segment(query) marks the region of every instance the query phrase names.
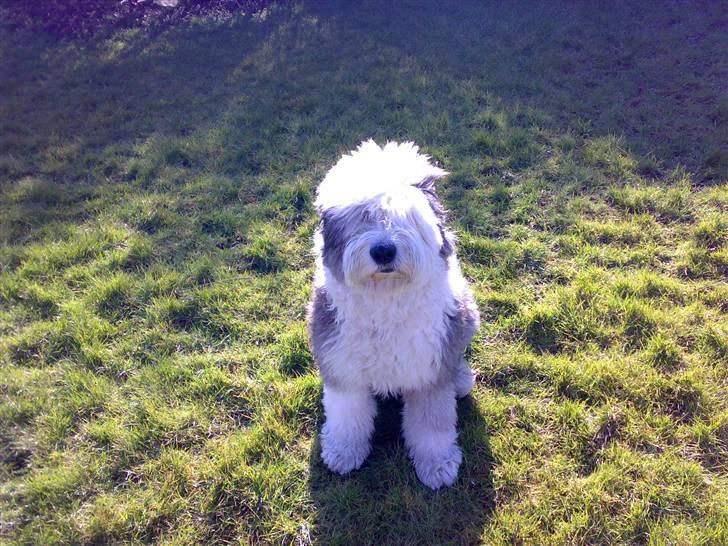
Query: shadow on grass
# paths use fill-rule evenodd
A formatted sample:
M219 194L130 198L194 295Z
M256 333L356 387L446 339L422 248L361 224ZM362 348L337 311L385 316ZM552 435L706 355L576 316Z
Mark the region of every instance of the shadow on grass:
M401 401L394 399L379 400L372 452L362 468L346 476L338 476L329 471L321 460L318 434L314 439L310 459L310 491L318 516L311 536L316 544L466 544L477 543L490 518L494 505L492 478L493 460L489 446L486 424L471 396L458 403L459 442L463 450L464 459L455 486L432 492L418 481L401 436ZM361 536L364 529L374 534Z
M720 181L728 174L728 102L717 90L722 86L726 68L724 50L727 21L719 2L704 2L698 11L686 3L669 3L656 10L651 3L605 2L597 0L578 3L568 2L461 2L449 5L398 2L337 3L335 9L322 8L323 14L336 18L341 27L374 35L381 51L398 50L425 73L436 74L441 80L468 81L483 109L505 109L516 123L529 108L539 114L535 124L589 138L617 135L624 136L626 148L647 159L654 157L667 169L681 164L700 179ZM446 107L455 113L462 108L461 97L453 97Z
M13 53L0 60L0 70L10 76L1 82L0 181L14 183L29 175L49 184L101 186L124 184L166 192L210 172L259 184L262 178L315 173L363 139L414 139L432 154L449 160L448 169L482 185L489 172L503 174L494 162L518 174L543 159L543 128L566 134L573 144L608 135L624 135L606 146L607 151L643 154L636 171L657 178L669 167L681 163L704 178L719 180L728 170L728 106L717 91L725 68L720 30L728 24L715 3L696 11L673 3L665 11L629 5L607 10L600 3L508 3L502 6L467 1L448 8L401 3L307 5L302 10L281 10L262 22L242 18L225 25L209 21L151 32L131 31L94 43L58 42L40 33L0 31L0 45ZM83 202L76 215L61 215L51 209L35 216L17 208L12 216L18 220L6 238L13 241L51 221L86 220ZM508 213L508 200L495 200L497 215Z

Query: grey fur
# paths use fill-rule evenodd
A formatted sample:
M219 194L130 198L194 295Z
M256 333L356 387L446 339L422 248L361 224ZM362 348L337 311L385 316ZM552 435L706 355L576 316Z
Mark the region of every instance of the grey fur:
M446 369L456 370L462 359L465 351L472 338L479 326L479 312L475 303L470 295L462 295L456 302L456 309L454 314L446 313L447 319L447 336L443 343L443 364Z
M367 210L365 205L360 204L340 209L329 209L320 211L321 222L320 227L322 233L324 244L322 252L323 263L340 283L344 281L343 266L343 257L347 242L351 237L353 233L361 229L367 222Z
M314 289L311 301L307 309L307 321L309 337L312 352L320 370L322 377L327 384L336 383L334 376L328 369L327 361L321 357L325 354L325 346L337 337L340 327L336 320L337 310L332 304L327 292L322 286Z
M439 254L447 263L448 258L454 253L454 238L451 232L446 228L447 218L447 212L438 197L434 183L439 177L435 176L429 176L414 185L423 192L438 221L438 228L441 234L443 241Z
M444 343L442 356L444 367L451 370L456 370L462 360L463 354L467 348L470 341L480 325L480 315L478 307L469 292L459 295L455 301L455 314L447 314L447 338ZM439 255L446 259L455 251L454 237L446 227L447 221L447 211L438 198L435 188L435 181L441 176L427 176L414 185L424 193L431 208L437 218L437 225L442 235L443 244Z
M446 313L447 321L447 333L442 346L442 360L443 367L455 387L456 398L462 398L469 393L474 383L474 377L471 369L464 357L464 353L479 326L479 311L469 292L460 296L456 301L456 309L454 314Z
M342 216L338 216L332 211L326 211L321 214L321 230L324 242L322 253L323 263L332 273L337 280L342 281L344 277L343 268L343 256L347 239L346 240L345 224Z

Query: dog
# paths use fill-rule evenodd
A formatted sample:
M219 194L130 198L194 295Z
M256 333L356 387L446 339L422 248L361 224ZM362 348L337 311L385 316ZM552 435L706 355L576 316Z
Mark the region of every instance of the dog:
M375 396L401 396L403 402L402 419L403 437L420 482L435 490L455 482L463 456L457 442L456 399L466 396L474 385L474 374L463 355L479 324L479 312L456 257L453 234L446 228L446 212L436 194L435 181L449 174L431 162L413 142L389 142L381 148L371 139L338 160L318 186L315 205L321 220L314 236L315 270L311 300L306 312L311 349L323 379L323 401L325 420L320 434L321 456L328 469L343 475L360 467L370 452L377 406Z

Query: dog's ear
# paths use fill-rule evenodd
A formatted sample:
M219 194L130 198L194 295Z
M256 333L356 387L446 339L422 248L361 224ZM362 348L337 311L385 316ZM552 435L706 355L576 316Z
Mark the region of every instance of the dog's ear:
M447 175L448 173L444 171L434 174L428 175L421 180L412 185L426 192L435 190L435 181Z
M438 222L438 228L441 234L443 242L440 251L441 258L447 259L453 253L454 247L454 235L446 228L447 216L447 211L441 202L436 192L435 183L436 180L449 174L443 170L441 173L431 175L424 178L419 182L413 185L424 193L430 206L436 217Z
M449 173L447 173L443 170L441 175L440 173L429 175L413 185L422 191L426 197L430 206L438 219L438 221L444 224L446 220L446 211L438 197L435 186L435 181Z

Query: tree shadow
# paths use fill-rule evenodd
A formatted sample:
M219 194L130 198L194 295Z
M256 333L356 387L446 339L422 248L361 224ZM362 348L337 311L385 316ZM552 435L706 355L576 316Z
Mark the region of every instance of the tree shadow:
M682 165L700 180L720 180L728 176L728 104L722 92L727 66L725 58L727 20L719 2L703 2L699 10L689 3L673 2L656 9L651 3L606 2L599 0L583 2L461 2L445 7L436 3L374 1L357 3L333 2L320 9L325 16L337 18L342 27L374 35L382 51L396 49L416 62L423 71L456 82L465 82L481 95L483 109L503 109L517 126L525 106L538 112L536 125L587 138L620 135L624 147L645 159L645 178L656 178L663 170ZM655 169L655 162L665 169Z
M603 3L461 2L446 9L436 4L365 2L332 2L305 6L299 11L284 11L262 23L243 19L232 24L183 26L156 32L136 31L102 43L59 43L36 33L3 34L1 45L14 54L3 57L0 181L38 175L53 182L96 185L129 181L129 160L156 154L164 156L160 163L180 171L179 179L212 171L226 176L264 176L272 165L288 174L316 170L370 135L379 140L414 139L434 154L461 162L487 160L493 147L512 146L511 169L525 170L538 152L538 132L526 135L526 128L548 126L555 131L586 139L613 134L624 136L623 146L646 157L647 178L659 178L665 171L660 166L686 165L692 172L717 175L728 167L728 107L718 91L725 71L721 32L728 24L715 2L695 11L687 4L672 3L663 10L620 4L607 9ZM507 137L467 125L479 111L505 112L508 126L517 129ZM175 148L185 147L189 163L167 165L165 153L144 145L151 138ZM34 217L33 226L54 215Z
M394 398L379 400L372 451L362 468L346 476L338 476L329 471L321 460L318 433L313 439L310 460L310 492L317 514L312 534L315 544L468 544L477 543L493 511L494 499L492 480L493 459L489 448L487 427L483 415L469 395L458 403L458 418L459 442L463 450L464 459L455 486L432 492L418 481L400 435L402 401ZM363 529L373 534L362 537Z
M0 203L9 208L9 217L0 223L3 238L16 243L50 223L81 223L97 215L93 201L102 186L143 185L132 171L134 161L139 161L147 171L154 172L156 162L179 171L181 180L205 167L201 152L187 152L199 160L194 166L180 150L193 134L206 133L226 118L229 107L231 74L244 59L255 53L277 28L281 21L257 22L243 17L232 25L222 26L136 29L97 41L63 41L42 31L12 30L0 25L0 48L13 52L0 60L0 95L4 95L0 104ZM52 190L50 198L34 190L31 196L11 197L5 192L18 192L17 183L25 179L32 185Z

